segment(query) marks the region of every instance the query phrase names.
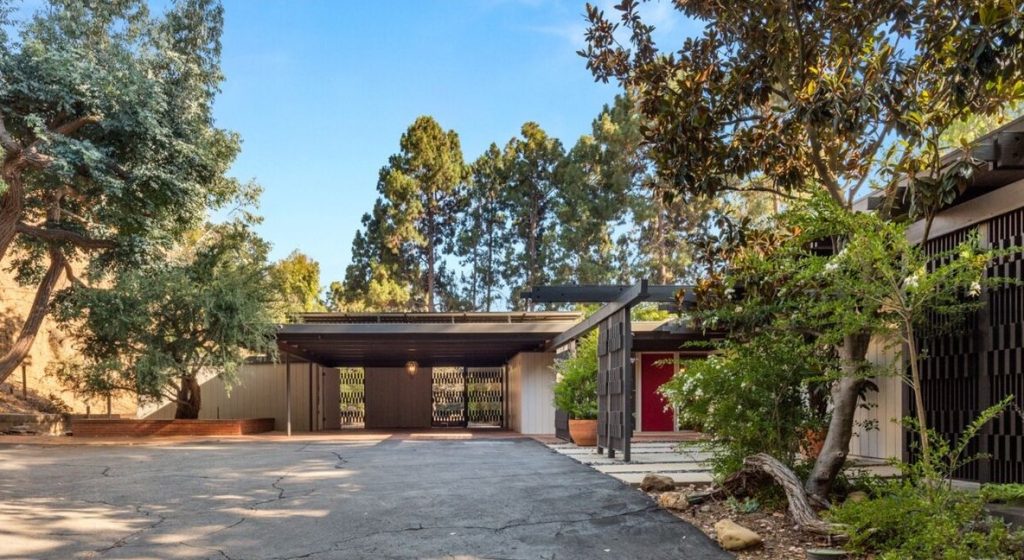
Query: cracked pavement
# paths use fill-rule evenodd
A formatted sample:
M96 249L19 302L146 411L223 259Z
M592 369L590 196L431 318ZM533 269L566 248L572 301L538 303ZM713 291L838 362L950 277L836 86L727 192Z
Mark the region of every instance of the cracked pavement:
M66 445L0 444L0 558L211 558L215 559L440 558L562 559L627 558L731 559L699 530L656 507L647 496L528 439L454 441L389 438L353 441L327 436L297 441L208 440L150 445Z

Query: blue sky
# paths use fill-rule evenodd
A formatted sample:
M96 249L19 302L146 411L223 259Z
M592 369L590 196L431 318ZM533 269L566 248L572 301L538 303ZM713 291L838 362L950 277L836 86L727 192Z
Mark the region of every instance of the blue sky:
M261 234L273 243L275 260L298 248L320 262L322 283L342 278L350 255L350 242L363 213L372 208L378 170L396 150L401 133L418 115L431 114L445 127L458 131L467 161L474 159L493 141L502 144L517 133L522 123L533 119L568 146L589 130L591 121L616 92L616 86L595 83L576 51L583 45L584 1L464 0L349 2L326 0L225 0L225 33L223 39L223 68L227 79L214 109L218 125L241 133L244 148L231 173L242 179L255 179L264 187ZM680 31L681 26L665 0L644 8L664 33Z

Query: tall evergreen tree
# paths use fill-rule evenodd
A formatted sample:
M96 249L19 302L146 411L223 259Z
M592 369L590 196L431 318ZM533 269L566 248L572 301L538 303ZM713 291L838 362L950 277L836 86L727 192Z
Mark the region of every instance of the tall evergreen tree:
M618 95L612 107L606 106L593 122L591 134L582 136L564 159L559 175L560 184L556 214L559 226L556 247L559 256L551 271L555 281L565 283L596 284L628 280L628 269L616 265L622 245L617 238L622 235L635 182L643 167L639 146L641 139L636 118L626 97Z
M378 189L387 202L388 247L396 253L414 255L422 268L422 290L427 311L435 311L436 296L441 288L439 284L440 251L445 243L453 238L459 205L458 188L464 179L466 172L458 136L453 130L445 131L431 116L420 116L401 137L400 152L392 156L388 164L382 171Z
M509 241L507 210L503 204L502 196L508 182L508 161L505 153L493 142L486 152L471 165L471 178L465 191L464 214L461 218L457 238L456 253L466 271L462 278L464 297L473 303L474 308L488 312L503 299L501 292L504 285L501 269L502 257Z
M546 284L551 278L550 268L557 223L555 217L559 187L558 171L565 154L561 142L549 136L537 123L527 122L522 126L521 137L513 138L506 147L506 156L509 161L508 183L502 198L510 220L511 243L506 246L503 268L507 280L513 288L510 301L513 307L520 307L519 294L522 287Z
M351 250L351 263L347 266L344 281L341 285L332 287L332 298L336 311L348 310L353 311L394 311L407 310L413 298L412 288L420 276L418 265L410 255L397 253L388 244L388 203L382 199L378 198L372 211L362 216L362 228L355 233Z

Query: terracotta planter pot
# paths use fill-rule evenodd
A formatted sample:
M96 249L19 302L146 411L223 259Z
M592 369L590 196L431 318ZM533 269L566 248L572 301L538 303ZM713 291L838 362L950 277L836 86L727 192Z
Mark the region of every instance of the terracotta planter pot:
M581 420L569 419L569 429L570 435L574 443L578 446L586 447L595 446L597 442L597 419Z

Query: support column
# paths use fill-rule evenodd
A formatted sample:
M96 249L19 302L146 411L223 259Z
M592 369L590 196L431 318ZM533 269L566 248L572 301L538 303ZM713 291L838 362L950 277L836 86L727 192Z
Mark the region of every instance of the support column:
M291 386L291 366L290 355L286 353L285 355L286 371L286 424L287 436L292 436L292 414L291 393L292 395Z
M313 366L312 360L311 362L310 360L308 370L308 388L309 392L308 399L308 430L313 433L314 429L314 389Z

